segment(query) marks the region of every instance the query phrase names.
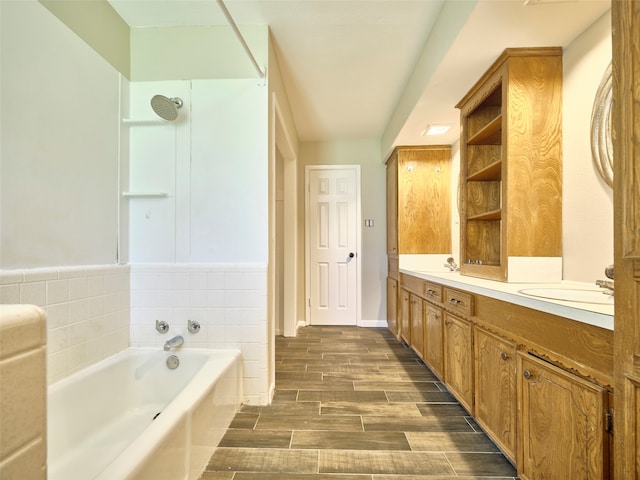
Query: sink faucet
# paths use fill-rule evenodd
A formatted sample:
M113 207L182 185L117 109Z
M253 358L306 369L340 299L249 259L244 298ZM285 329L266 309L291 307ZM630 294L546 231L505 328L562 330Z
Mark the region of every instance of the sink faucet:
M603 293L613 295L614 291L614 282L610 280L596 280L596 285L604 289Z
M610 265L605 268L605 276L611 280L597 280L596 285L606 290L602 293L613 295L614 291L614 265Z
M449 268L450 271L456 271L458 267L456 263L455 262L453 257L448 257L447 259L447 263L444 264L445 267Z
M183 337L179 335L176 336L166 341L163 347L164 351L169 351L183 345L184 341Z

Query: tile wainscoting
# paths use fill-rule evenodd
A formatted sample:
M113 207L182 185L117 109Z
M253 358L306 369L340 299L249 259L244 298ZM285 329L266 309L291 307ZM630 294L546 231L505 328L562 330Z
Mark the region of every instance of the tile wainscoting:
M50 384L116 353L129 346L129 311L130 271L129 266L117 265L87 266L33 269L23 270L5 270L0 272L0 304L31 304L42 308L46 314L47 336L47 380Z
M31 304L41 307L47 315L47 376L49 385L130 346L161 347L165 340L181 333L185 339L184 348L238 348L243 354L244 403L263 406L269 402L268 372L267 266L262 264L134 264L130 265L109 265L0 271L0 304ZM155 330L155 320L165 320L171 328L165 336ZM197 334L188 333L187 320L199 321L201 328Z
M131 346L151 346L160 348L167 339L179 334L185 338L184 348L236 348L242 351L244 374L243 397L245 403L256 405L269 403L268 373L267 264L131 264ZM166 321L169 325L169 333L159 334L155 328L155 320ZM201 328L198 333L188 333L188 320L200 322Z

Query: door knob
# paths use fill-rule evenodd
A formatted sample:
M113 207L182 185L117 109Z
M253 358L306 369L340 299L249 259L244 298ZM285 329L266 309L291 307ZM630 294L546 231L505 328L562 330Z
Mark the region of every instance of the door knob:
M356 255L355 254L354 252L350 252L349 255L350 258L352 258Z

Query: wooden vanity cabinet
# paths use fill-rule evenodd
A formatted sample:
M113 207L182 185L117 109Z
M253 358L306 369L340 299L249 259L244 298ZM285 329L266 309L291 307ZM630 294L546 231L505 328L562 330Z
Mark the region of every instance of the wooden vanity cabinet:
M561 276L562 236L562 168L561 157L562 135L562 48L547 47L543 48L507 48L457 105L461 115L460 158L461 273L501 281L511 280L518 281L531 273L530 265L546 261L545 276L551 269ZM554 281L546 276L542 281Z
M562 479L583 480L614 478L611 469L612 432L609 412L613 405L611 389L613 348L611 331L485 296L442 285L403 273L399 281L406 327L411 333L404 339L418 352L422 341L422 358L503 452L518 468L519 477L525 480Z
M523 480L552 479L592 480L609 478L607 421L606 421L608 393L602 388L530 355L518 353L519 387L519 435L518 474Z
M451 254L451 221L450 190L451 150L450 146L400 146L395 148L386 163L387 221L387 255L412 254Z
M481 328L476 327L474 331L475 381L475 397L474 414L477 421L484 430L489 433L495 442L510 459L515 462L516 454L516 413L517 409L516 392L516 346L510 342Z
M444 355L445 359L444 380L449 390L455 395L458 400L469 412L473 412L473 344L472 323L448 312L444 312Z

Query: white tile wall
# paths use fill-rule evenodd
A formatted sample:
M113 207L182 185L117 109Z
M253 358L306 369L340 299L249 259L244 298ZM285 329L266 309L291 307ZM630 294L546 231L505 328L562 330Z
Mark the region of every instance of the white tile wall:
M47 316L47 371L48 383L52 383L120 351L129 346L130 266L103 265L93 266L0 271L0 304L34 304L44 309Z
M95 266L70 268L0 271L0 304L33 304L43 308L47 315L47 369L48 383L52 383L130 346L149 346L161 348L165 340L176 334L182 334L186 340L183 348L236 348L242 351L244 378L244 402L250 404L269 404L267 330L267 266L262 264L136 264L129 266ZM170 326L169 334L161 335L155 329L155 319L167 321ZM188 319L200 321L201 329L197 334L188 333L187 326Z
M131 269L131 345L161 347L166 340L177 333L185 337L185 348L238 348L242 351L244 374L244 402L251 404L267 404L269 400L268 384L267 315L267 264L132 264ZM155 329L155 320L163 320L169 323L170 329L167 334L160 334ZM196 334L188 333L187 326L189 319L199 321L202 329Z

